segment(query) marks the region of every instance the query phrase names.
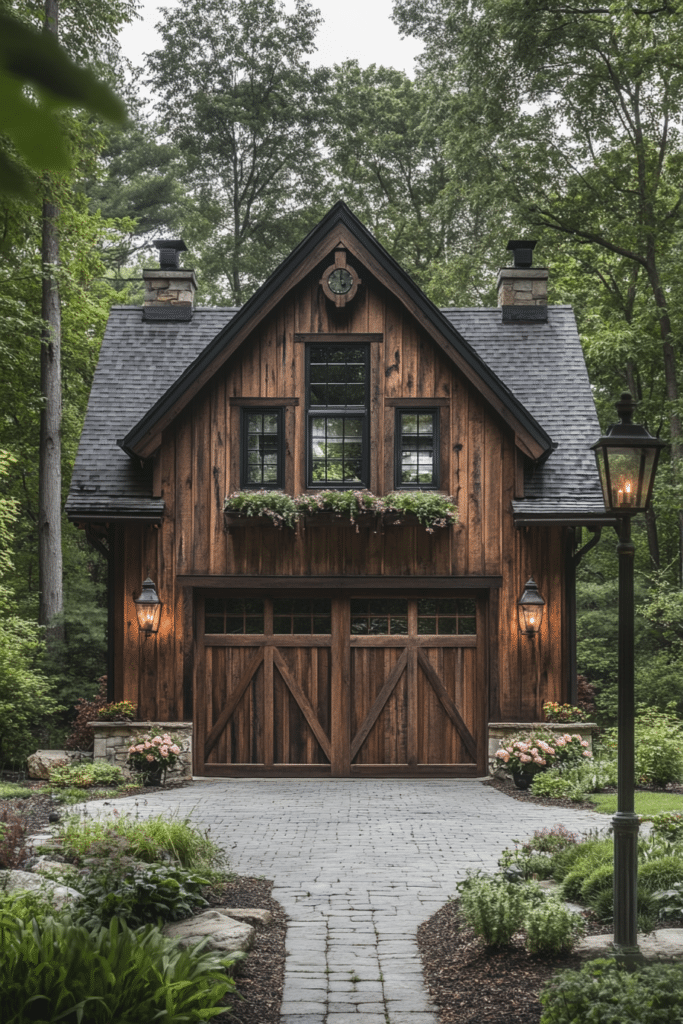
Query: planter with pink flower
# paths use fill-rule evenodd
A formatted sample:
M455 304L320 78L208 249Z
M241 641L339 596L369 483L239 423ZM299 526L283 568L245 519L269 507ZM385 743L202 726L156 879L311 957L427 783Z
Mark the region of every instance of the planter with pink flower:
M593 756L588 742L578 733L551 733L540 730L511 737L495 751L495 766L511 773L516 787L520 789L527 789L537 773L551 767L568 767Z
M132 744L128 749L128 767L133 771L141 775L146 786L163 785L168 770L173 768L181 751L169 732L149 734L141 738L138 743Z

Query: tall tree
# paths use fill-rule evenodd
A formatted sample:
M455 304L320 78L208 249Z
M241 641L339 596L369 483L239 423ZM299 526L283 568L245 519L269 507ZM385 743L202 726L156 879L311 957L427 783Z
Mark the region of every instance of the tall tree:
M320 213L323 180L318 128L319 109L327 78L326 70L312 70L308 62L320 17L306 0L296 0L293 13L287 14L282 0L193 0L167 13L159 28L165 46L148 56L149 80L158 95L159 116L158 132L176 143L183 154L186 184L189 189L183 234L201 261L203 290L211 299L240 304L301 238Z
M59 207L54 201L48 180L42 213L42 295L41 314L43 322L41 353L40 393L42 398L40 421L38 537L39 582L40 600L38 622L43 625L49 625L63 610L62 552L61 525L61 429L62 407L61 380L61 309L58 279L59 253ZM58 38L58 0L45 0L45 31Z
M541 227L631 263L636 288L645 287L657 321L673 470L679 486L683 473L683 439L677 365L682 355L681 326L671 304L662 269L671 248L679 244L683 170L680 111L683 104L683 10L679 3L641 4L626 0L606 4L585 0L527 0L523 4L498 0L395 0L394 13L401 29L426 41L422 65L457 98L451 136L453 148L478 150L483 172L499 187L503 182L530 226ZM683 510L678 502L679 548L683 571Z

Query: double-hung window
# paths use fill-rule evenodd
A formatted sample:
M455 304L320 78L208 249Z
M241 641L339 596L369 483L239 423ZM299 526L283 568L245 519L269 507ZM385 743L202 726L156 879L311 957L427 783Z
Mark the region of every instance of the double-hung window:
M306 353L307 429L307 487L336 488L368 487L369 483L369 347L365 344L308 344Z
M397 489L424 488L437 488L439 484L439 408L421 408L419 409L396 409L396 446L395 485Z
M241 487L248 489L255 488L276 489L284 486L284 455L283 408L242 408L242 420Z

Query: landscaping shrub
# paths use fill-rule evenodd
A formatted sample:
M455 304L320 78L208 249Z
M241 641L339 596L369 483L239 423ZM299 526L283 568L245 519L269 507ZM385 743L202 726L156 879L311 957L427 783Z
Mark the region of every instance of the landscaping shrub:
M32 788L9 782L0 782L0 799L18 799L27 798L34 794Z
M552 896L547 896L543 901L529 909L524 920L524 928L526 936L526 948L532 953L553 956L569 952L584 932L584 924L580 915L569 910L562 901Z
M675 783L683 780L683 724L676 716L670 704L666 713L640 705L638 711L635 728L636 754L636 779L640 784L664 787L669 783Z
M521 929L528 907L527 887L499 878L489 877L478 874L470 874L466 879L458 884L460 899L460 908L467 923L473 930L477 936L481 936L488 947L495 948L507 945L515 933Z
M652 834L656 837L664 839L672 842L683 840L683 813L678 811L665 812L647 817L643 817L640 821L650 821L652 824Z
M86 751L94 750L94 730L88 726L88 722L97 720L99 712L107 704L107 676L99 678L99 692L90 699L80 698L75 705L75 719L72 726L72 730L65 742L65 748Z
M80 788L89 788L95 786L120 786L125 783L126 779L121 768L106 762L100 762L83 761L64 766L52 768L49 772L49 781L52 786L63 788L74 786Z
M27 829L24 820L10 808L6 807L0 810L0 869L16 869L27 856L27 852L25 839Z
M119 836L126 840L125 854L150 863L162 860L169 854L185 868L200 870L205 873L221 866L225 860L224 852L204 834L191 826L188 819L165 818L160 815L146 819L135 819L125 816L100 820L84 820L79 817L68 818L61 826L58 834L60 850L67 860L77 862L89 851L93 843L114 840Z
M207 879L178 865L147 864L126 856L121 847L125 847L125 839L119 838L119 848L113 850L111 841L92 845L89 856L83 858L83 868L72 884L82 895L73 909L74 919L87 927L107 926L114 917L124 918L130 927L180 920L191 915L207 904L201 893L201 886L209 883Z
M499 866L504 869L503 873L508 880L537 878L542 879L551 877L553 873L553 855L576 843L578 838L576 834L571 832L562 824L535 831L531 839L522 842L515 840L516 849L512 850L508 849L504 850L498 862Z
M134 721L137 709L136 705L124 700L125 701L113 702L104 705L99 711L97 717L99 721Z
M617 786L617 763L614 758L602 756L591 761L580 762L574 766L551 768L534 777L531 790L534 795L583 802L592 793L608 787Z
M541 992L540 999L543 1009L540 1024L640 1024L672 1024L683 1019L683 969L682 965L649 964L632 973L618 967L614 960L596 959L586 964L578 971L568 970L557 973Z
M74 923L68 916L28 922L5 914L0 917L0 960L3 964L2 1019L7 1024L51 1024L60 1020L60 1024L133 1024L157 1019L165 1024L192 1024L226 1012L227 1006L218 1005L225 995L235 990L235 982L225 972L236 958L221 958L213 953L181 950L152 926L134 932L122 921L113 919L109 927L92 932Z

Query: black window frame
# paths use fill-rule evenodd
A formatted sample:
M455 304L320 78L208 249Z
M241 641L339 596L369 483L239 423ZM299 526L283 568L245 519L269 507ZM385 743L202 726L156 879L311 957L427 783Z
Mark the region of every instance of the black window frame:
M364 342L307 342L305 355L306 431L305 451L306 455L306 487L313 490L350 490L370 487L370 345ZM346 483L313 480L312 427L314 417L362 418L361 443L361 480ZM325 348L350 349L359 349L363 351L365 363L364 402L362 406L343 405L311 405L311 353L316 347Z
M395 490L438 490L440 486L441 468L440 461L440 407L398 407L395 412L394 477L394 484ZM408 415L431 415L433 419L433 467L432 480L431 484L419 483L406 483L402 481L402 465L403 437L402 418Z
M273 490L284 488L285 470L284 408L280 406L270 406L266 403L262 406L246 406L241 408L240 413L240 486L242 490L260 490L264 489ZM248 481L248 417L254 415L274 415L277 419L277 471L276 482L256 483Z

